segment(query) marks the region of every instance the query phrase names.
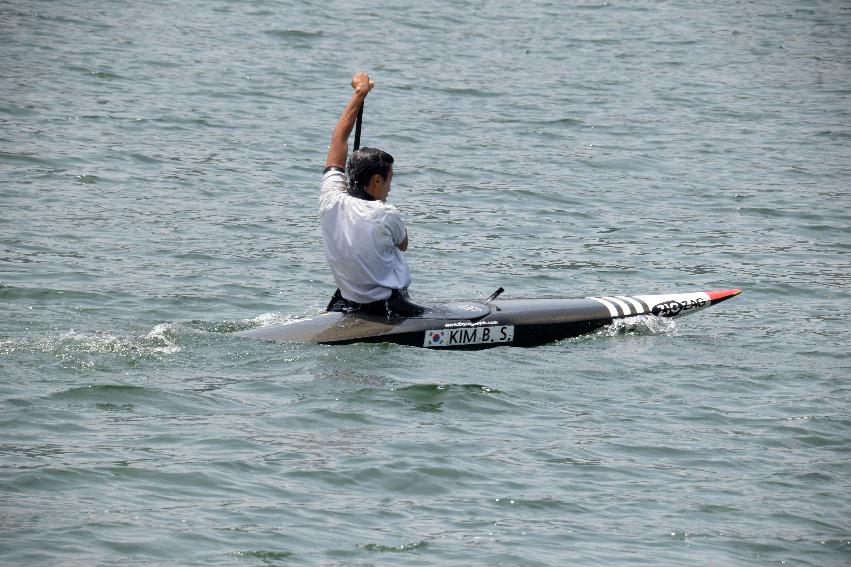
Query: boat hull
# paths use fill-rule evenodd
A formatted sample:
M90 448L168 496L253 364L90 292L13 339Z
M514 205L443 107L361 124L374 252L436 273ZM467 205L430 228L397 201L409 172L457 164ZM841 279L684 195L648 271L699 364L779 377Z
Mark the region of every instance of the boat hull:
M575 299L499 299L489 303L459 302L431 306L419 317L393 318L357 313L326 312L312 317L260 327L241 332L242 336L277 342L302 342L326 344L347 344L361 342L385 342L434 349L480 349L501 346L516 346L529 347L586 334L621 319L638 316L678 317L698 311L738 295L741 289L719 291L656 295L610 296Z

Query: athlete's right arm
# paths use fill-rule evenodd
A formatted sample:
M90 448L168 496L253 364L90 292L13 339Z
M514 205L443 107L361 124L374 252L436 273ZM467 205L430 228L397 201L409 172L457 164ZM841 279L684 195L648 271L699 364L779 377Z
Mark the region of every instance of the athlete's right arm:
M333 133L325 165L326 169L333 166L345 169L348 151L348 139L356 122L358 113L363 102L369 92L373 88L374 84L365 73L357 73L352 80L352 86L355 90L339 119Z

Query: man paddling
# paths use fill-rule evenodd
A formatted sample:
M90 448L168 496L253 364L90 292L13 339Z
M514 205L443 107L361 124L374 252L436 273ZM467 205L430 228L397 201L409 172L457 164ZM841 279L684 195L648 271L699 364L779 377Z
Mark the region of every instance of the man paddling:
M359 311L381 315L413 316L422 313L423 308L409 301L407 289L411 282L410 269L403 255L408 246L407 230L398 209L386 203L391 186L394 158L386 152L373 148L356 149L349 160L347 171L348 140L364 101L374 84L365 73L357 73L352 80L353 94L336 124L327 156L320 192L320 216L325 252L338 288L328 306L329 311Z

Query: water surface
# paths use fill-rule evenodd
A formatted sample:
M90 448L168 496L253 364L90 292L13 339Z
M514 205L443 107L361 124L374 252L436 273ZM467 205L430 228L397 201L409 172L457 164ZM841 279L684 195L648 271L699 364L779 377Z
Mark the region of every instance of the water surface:
M846 565L851 557L849 470L849 234L851 9L846 2L507 2L492 0L381 5L364 2L229 1L84 4L64 1L0 4L0 305L0 554L8 564L138 565ZM423 300L484 298L501 285L507 297L555 297L744 288L742 297L678 322L644 322L534 349L501 347L481 352L438 352L388 345L321 346L268 344L237 338L232 331L319 312L334 290L321 248L317 214L318 183L331 130L349 95L348 80L357 69L369 71L378 85L367 100L363 143L388 149L397 158L392 199L408 220L414 296Z

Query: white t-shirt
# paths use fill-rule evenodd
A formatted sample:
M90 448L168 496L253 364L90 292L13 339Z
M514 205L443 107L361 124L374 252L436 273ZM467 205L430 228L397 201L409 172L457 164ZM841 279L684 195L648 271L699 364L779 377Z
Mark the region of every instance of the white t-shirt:
M402 253L397 246L406 239L407 232L400 213L394 206L378 201L368 201L350 196L347 192L348 185L346 175L338 170L329 170L323 176L320 194L320 220L325 252L336 283L343 297L353 302L366 303L386 299L393 289L401 289L409 286L411 280L409 267Z

